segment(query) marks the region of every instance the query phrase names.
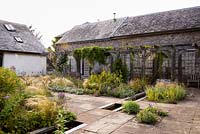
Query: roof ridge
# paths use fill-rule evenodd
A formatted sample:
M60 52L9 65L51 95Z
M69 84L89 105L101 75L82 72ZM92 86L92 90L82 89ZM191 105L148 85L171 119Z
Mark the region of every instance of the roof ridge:
M13 22L12 21L0 20L1 25L3 22L3 24L8 23L16 25L25 26L27 27L27 25L25 24Z
M117 32L120 27L121 29L121 27L124 23L129 17L125 17L124 21L122 21L122 22L113 32L110 36L111 37L113 37L116 32Z
M155 12L153 12L141 14L130 16L130 18L141 17L149 16L154 15L165 13L173 12L177 12L181 11L190 10L196 8L200 8L200 6L195 6L191 7L179 8L178 9L166 10Z

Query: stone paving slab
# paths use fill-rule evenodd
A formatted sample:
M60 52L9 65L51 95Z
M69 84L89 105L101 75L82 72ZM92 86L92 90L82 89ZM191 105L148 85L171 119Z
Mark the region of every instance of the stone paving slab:
M95 132L101 132L101 133L106 131L109 132L107 131L111 132L114 131L114 130L122 125L133 118L131 115L124 114L124 113L123 113L118 112L114 113L105 117L106 118L103 118L95 122L90 125L85 127L84 129L88 131ZM110 130L107 129L110 128Z
M79 108L81 108L89 110L97 108L98 106L94 104L86 103L82 103L84 104L79 104Z
M126 123L112 133L113 134L127 134L125 133L130 134L145 134L147 133L159 131L158 129L157 131L153 125L147 125L141 124L134 122L130 121Z
M100 134L108 134L114 131L121 126L118 124L110 123L108 124L104 127L103 128L98 130L97 133Z
M97 134L97 133L86 131L82 129L81 129L79 130L78 130L74 132L70 133L73 134Z
M146 100L140 101L139 103L142 109L148 107L150 103L150 105L155 106L165 111L169 112L169 116L163 118L160 122L155 125L147 125L136 122L133 115L129 115L125 113L119 112L115 112L103 109L99 109L99 107L107 104L112 103L123 102L123 100L114 98L104 97L97 97L85 95L71 95L67 96L72 98L69 101L69 109L77 113L78 120L88 124L89 125L72 133L75 134L132 134L200 134L200 90L192 89L188 91L195 94L188 97L183 101L176 104L170 104L150 102Z
M84 130L92 132L97 133L101 130L101 131L105 131L108 129L108 125L109 126L113 127L109 130L111 132L118 128L119 126L120 128L120 124L116 124L107 122L97 121L98 122L94 122L94 123L90 125L85 127Z
M200 124L199 124L192 126L190 132L190 134L200 134Z
M189 115L194 115L196 111L196 107L181 107L177 106L176 108L172 109L171 109L170 113L173 114L186 116Z
M192 125L191 123L182 122L171 120L166 117L167 118L164 118L159 124L155 125L163 131L168 131L176 133L175 132L179 133L178 132L183 134L187 133L188 134Z
M69 107L68 109L72 112L73 112L77 115L82 114L80 113L84 113L88 111L87 109L83 109L79 108L77 110L77 107Z
M178 105L174 104L170 104L160 103L152 102L145 100L143 100L137 103L140 105L141 109L143 109L149 106L153 106L157 107L162 108L168 111L176 107Z
M191 123L194 121L194 115L188 114L189 115L185 115L179 114L181 115L177 114L173 114L169 113L168 117L165 118L168 118L170 120L182 122Z
M116 112L112 114L105 117L106 118L101 119L101 121L106 122L118 124L123 124L130 120L134 117L133 115L129 115L125 113L117 112Z
M87 113L95 115L104 117L112 113L113 113L113 111L102 109L97 108L97 109L92 110L87 112Z
M105 105L109 103L112 103L117 101L121 101L120 99L108 97L97 97L86 95L78 95L70 94L66 93L67 100L67 104L66 104L68 109L73 112L77 115L87 112L91 112L89 111L94 110L101 106Z
M104 116L90 114L88 113L83 113L79 115L77 120L81 122L83 122L87 124L90 124L102 118Z

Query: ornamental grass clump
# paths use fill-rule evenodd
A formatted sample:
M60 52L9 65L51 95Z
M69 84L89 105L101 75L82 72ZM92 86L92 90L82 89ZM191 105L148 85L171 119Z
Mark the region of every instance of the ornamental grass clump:
M51 85L55 85L61 87L73 87L74 85L75 84L71 81L65 78L56 78L52 80Z
M144 91L147 84L147 83L146 79L141 79L137 78L132 80L128 83L129 85L136 93L143 92Z
M49 84L51 83L54 78L54 76L46 75L48 76L31 76L33 77L27 76L21 77L21 79L23 82L27 87L25 87L25 93L32 95L37 95L52 96L51 92L48 89Z
M162 102L169 103L177 103L179 101L183 100L185 98L186 94L185 87L176 83L169 83L159 82L153 87L148 87L146 91L147 95L147 99L150 101Z
M122 107L123 111L129 114L137 114L139 112L140 108L139 104L135 103L137 102L131 101L127 101L129 102L124 103Z
M63 77L60 77L53 79L48 86L48 90L49 89L55 92L66 92L71 91L71 89L75 86L73 82Z
M25 89L25 93L32 95L45 95L50 94L48 90L49 89L44 88L40 88L35 86L27 86Z

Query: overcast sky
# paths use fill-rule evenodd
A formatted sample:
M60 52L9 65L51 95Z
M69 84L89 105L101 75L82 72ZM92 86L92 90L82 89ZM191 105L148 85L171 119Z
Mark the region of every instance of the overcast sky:
M133 16L151 13L176 9L191 7L196 6L200 6L200 0L0 0L1 5L0 12L0 19L24 24L28 26L32 25L39 32L43 35L42 39L42 43L47 47L51 45L51 41L55 36L60 34L70 29L74 26L87 22L94 22L98 20L104 20L113 18L113 13L116 12L116 17L120 17Z

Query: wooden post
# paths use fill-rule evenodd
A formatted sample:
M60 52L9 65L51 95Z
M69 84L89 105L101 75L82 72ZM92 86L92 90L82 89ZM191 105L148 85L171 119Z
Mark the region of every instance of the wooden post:
M69 60L69 73L71 73L71 65L72 67L71 62L71 57ZM66 72L65 71L65 73L66 73Z
M114 56L110 55L110 71L112 74L113 70L113 57Z
M81 62L80 58L75 58L76 62L77 71L77 75L80 79L81 78L80 67L80 60Z
M82 74L80 75L84 75L84 67L85 69L84 63L84 59L80 60L82 61Z
M176 50L174 47L173 50L170 52L172 52L171 57L171 80L174 81L175 80L175 76L176 64Z
M134 78L133 77L133 59L131 57L131 53L129 53L130 57L129 55L130 59L130 79ZM134 55L133 53L133 57L134 59Z
M153 59L153 63L152 76L153 76L152 79L151 83L154 83L158 77L158 60L155 56Z
M141 69L142 75L142 80L145 76L145 59L146 59L145 55L145 51L146 50L142 49L142 71Z
M182 55L181 53L178 57L178 81L181 82L182 82Z

